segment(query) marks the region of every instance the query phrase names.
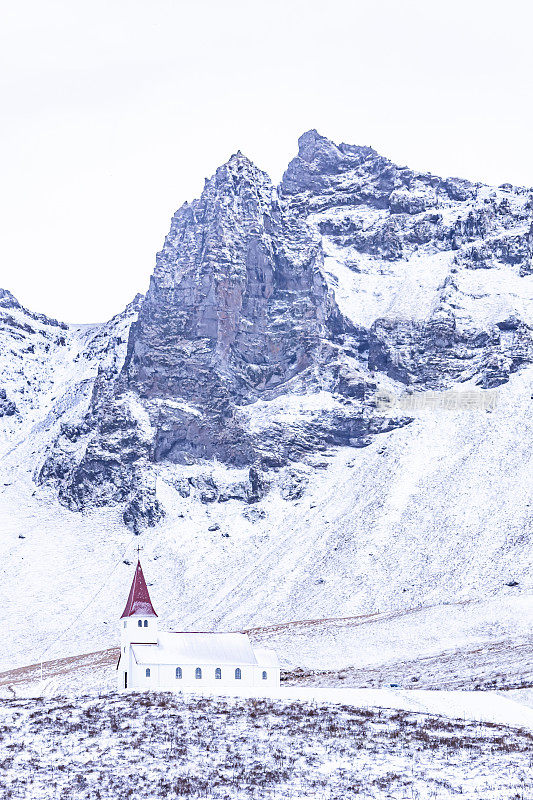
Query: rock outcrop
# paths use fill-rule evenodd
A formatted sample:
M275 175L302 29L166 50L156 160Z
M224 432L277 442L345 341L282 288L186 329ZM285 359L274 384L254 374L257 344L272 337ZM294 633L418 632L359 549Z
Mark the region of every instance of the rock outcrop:
M14 402L7 397L6 390L0 387L0 417L5 416L13 416L16 412L16 406Z
M120 389L133 391L144 401L157 403L157 412L151 413L155 427L154 458L180 461L187 457L217 458L240 466L253 462L257 453L252 437L239 425L233 410L262 396L274 396L289 382L335 354L330 344L343 333L343 321L320 270L322 256L319 239L284 210L268 177L239 152L208 181L200 199L182 207L173 219L137 321L132 328Z
M313 130L300 137L298 155L289 165L281 184L281 194L322 237L330 283L339 299L339 280L346 280L346 268L359 275L359 285L384 283L384 302L377 304L375 316L368 318L368 364L371 370L384 372L396 380L421 388L448 388L453 382L473 379L488 389L504 382L519 366L533 361L533 315L514 305L518 287L516 280L531 273L533 262L533 190L507 185L494 188L457 179L445 179L396 166L370 148L334 144ZM438 267L440 276L430 294L425 290L425 314L408 297L413 284L431 283L431 277L424 274L417 278L416 271L422 269L426 272ZM358 283L354 278L349 287L351 302L340 308L354 323L361 322L362 306L353 295ZM498 285L489 277L470 277L471 270L499 270L502 284ZM510 315L514 321L511 327L506 323Z
M20 304L16 298L14 297L12 293L5 289L0 288L0 307L5 309L10 308L21 308Z
M236 499L252 504L268 491L268 474L334 446L365 447L378 434L409 423L409 417L386 415L376 399L383 380L416 390L444 389L469 379L482 388L493 388L507 381L511 373L533 360L533 315L513 303L514 285L532 273L532 193L506 185L496 189L454 178L445 179L397 166L368 147L335 144L313 130L300 137L298 156L291 161L279 188L239 151L207 181L200 198L179 208L173 218L145 297L138 301L138 315L130 328L125 359L101 365L86 415L61 431L53 452L41 469L39 480L55 483L62 502L77 511L93 504L123 504L124 522L136 531L157 522L164 512L156 492L155 475L157 464L195 465L215 461L250 472L248 478L220 488L209 478L179 479L178 492L196 492L203 503ZM306 488L291 465L280 485L291 498ZM497 269L503 282L484 278Z

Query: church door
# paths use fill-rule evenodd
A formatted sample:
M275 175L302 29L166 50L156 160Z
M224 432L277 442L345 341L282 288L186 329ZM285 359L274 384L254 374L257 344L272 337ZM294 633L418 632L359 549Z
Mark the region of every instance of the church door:
M125 672L124 675L124 688L127 688L127 672Z

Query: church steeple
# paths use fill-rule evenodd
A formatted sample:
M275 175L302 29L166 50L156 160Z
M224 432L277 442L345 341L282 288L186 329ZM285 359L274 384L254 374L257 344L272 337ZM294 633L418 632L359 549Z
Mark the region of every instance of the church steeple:
M139 559L138 561L126 606L121 618L136 616L151 617L157 617L151 601L141 565Z

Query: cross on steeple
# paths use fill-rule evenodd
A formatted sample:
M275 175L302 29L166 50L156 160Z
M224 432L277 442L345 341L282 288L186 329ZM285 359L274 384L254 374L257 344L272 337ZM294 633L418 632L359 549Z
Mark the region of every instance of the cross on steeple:
M138 555L138 559L140 559L140 553L142 549L139 544L138 546L137 544L137 548L136 548Z

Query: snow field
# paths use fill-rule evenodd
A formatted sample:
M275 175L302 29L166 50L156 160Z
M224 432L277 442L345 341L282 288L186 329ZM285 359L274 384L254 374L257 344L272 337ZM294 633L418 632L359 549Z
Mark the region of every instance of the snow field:
M531 771L531 734L503 727L443 718L420 713L286 700L200 697L167 694L105 695L64 698L4 701L0 709L0 740L2 747L1 791L6 800L51 800L61 796L62 800L101 800L134 797L140 800L183 797L202 797L235 800L258 798L337 800L352 798L403 800L407 798L448 800L459 795L474 800L507 800L530 797L533 790Z

